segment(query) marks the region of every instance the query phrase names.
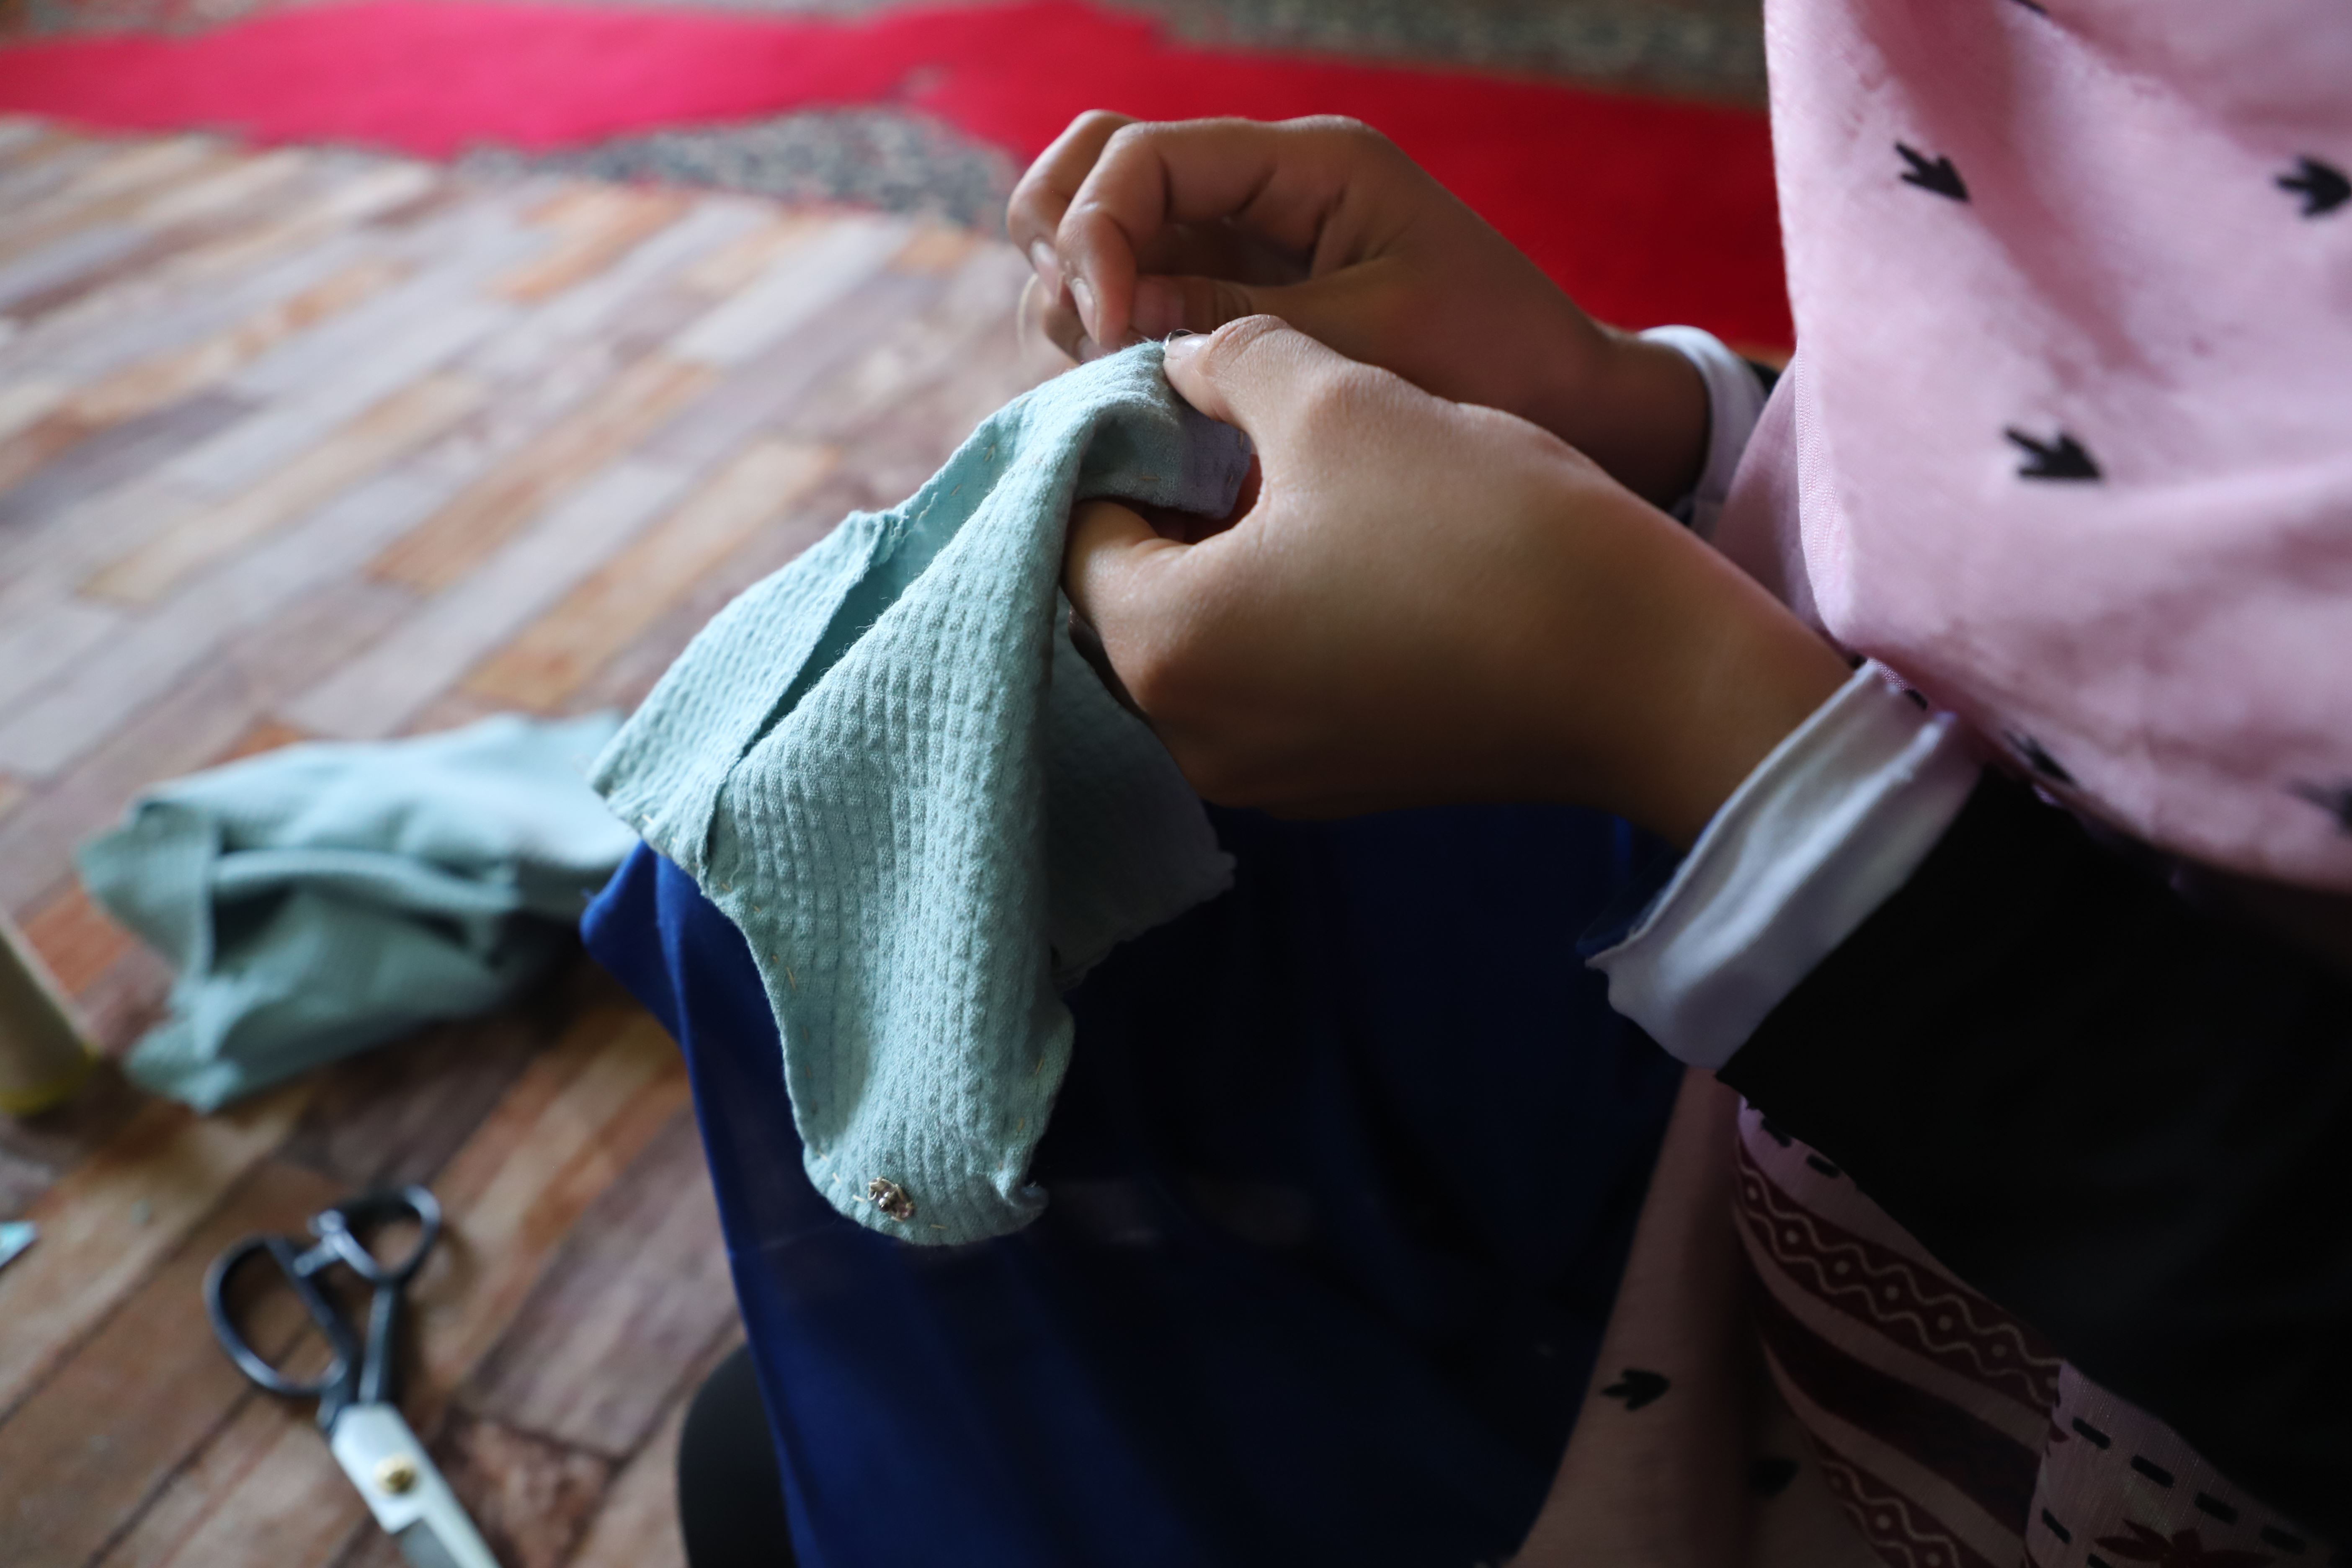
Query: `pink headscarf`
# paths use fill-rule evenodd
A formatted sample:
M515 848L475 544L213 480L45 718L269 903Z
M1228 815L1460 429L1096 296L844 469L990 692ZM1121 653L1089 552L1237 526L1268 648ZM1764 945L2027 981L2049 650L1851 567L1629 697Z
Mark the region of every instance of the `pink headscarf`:
M2352 4L2328 0L1767 0L1773 121L1799 353L1752 444L1717 533L1718 543L1852 649L1873 657L2006 746L2053 794L2165 849L2260 877L2352 890Z

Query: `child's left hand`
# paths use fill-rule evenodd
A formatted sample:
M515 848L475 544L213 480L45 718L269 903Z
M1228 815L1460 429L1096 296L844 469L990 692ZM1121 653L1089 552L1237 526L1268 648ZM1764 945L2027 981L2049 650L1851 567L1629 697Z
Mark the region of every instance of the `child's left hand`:
M1024 310L1024 331L1077 358L1182 329L1202 333L1244 315L1273 314L1350 358L1391 371L1440 397L1504 410L1543 426L1592 458L1622 484L1664 505L1689 490L1707 439L1707 398L1696 373L1678 353L1598 324L1525 256L1378 132L1336 116L1264 123L1233 119L1150 124L1097 110L1080 117L1025 174L1008 205L1008 232L1036 271Z

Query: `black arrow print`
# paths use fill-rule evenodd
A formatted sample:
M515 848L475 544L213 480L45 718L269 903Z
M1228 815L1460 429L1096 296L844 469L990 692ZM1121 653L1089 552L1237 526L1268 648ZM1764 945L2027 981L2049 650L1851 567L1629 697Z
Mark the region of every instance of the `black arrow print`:
M1602 1397L1621 1399L1628 1412L1639 1410L1661 1398L1670 1388L1669 1379L1659 1373L1641 1369L1627 1368L1622 1371L1619 1382L1601 1390Z
M1967 202L1969 198L1966 185L1948 155L1930 160L1913 147L1899 142L1895 144L1897 151L1911 167L1899 177L1905 182L1959 202Z
M2029 454L2026 462L2017 470L2021 478L2060 480L2101 480L2103 473L2086 450L2072 435L2061 430L2053 442L2045 443L2013 427L2005 430L2006 437Z
M2307 155L2298 156L2296 171L2277 176L2275 183L2280 189L2301 193L2305 200L2301 215L2306 218L2324 216L2352 199L2352 183L2341 170Z

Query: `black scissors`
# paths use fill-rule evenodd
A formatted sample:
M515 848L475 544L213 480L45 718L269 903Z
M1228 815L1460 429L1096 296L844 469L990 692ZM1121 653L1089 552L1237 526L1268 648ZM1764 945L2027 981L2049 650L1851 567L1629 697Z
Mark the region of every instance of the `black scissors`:
M317 1418L334 1456L412 1568L498 1568L496 1560L396 1406L396 1335L404 1290L438 1239L443 1221L438 1203L423 1186L411 1185L361 1196L327 1209L308 1221L313 1245L278 1236L252 1236L236 1242L214 1261L204 1282L205 1303L216 1337L243 1374L268 1392L291 1398L317 1398ZM258 1255L270 1258L328 1343L331 1358L325 1371L307 1380L289 1376L250 1345L228 1308L224 1291L239 1267ZM320 1275L340 1264L373 1288L364 1342L319 1285ZM380 1258L355 1233L402 1219L415 1222L418 1235L405 1256L392 1263Z

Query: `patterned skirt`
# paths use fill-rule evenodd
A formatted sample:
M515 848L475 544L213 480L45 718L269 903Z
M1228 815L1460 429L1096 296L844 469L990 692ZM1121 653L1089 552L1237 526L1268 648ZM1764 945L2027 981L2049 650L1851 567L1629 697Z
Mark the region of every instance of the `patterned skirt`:
M2029 1328L1954 1277L1822 1156L1744 1105L1739 1117L1736 1203L1741 1238L1759 1280L1755 1308L1772 1381L1807 1434L1822 1481L1879 1558L1892 1568L2263 1568L2352 1563L2228 1481L2166 1426L2077 1373Z

